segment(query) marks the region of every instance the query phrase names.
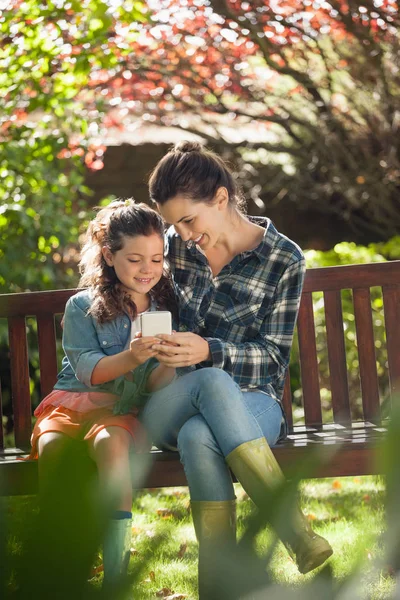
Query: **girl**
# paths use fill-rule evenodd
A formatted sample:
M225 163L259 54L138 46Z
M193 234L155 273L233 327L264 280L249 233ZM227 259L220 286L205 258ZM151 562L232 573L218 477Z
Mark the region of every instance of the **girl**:
M209 547L219 539L235 535L235 497L229 466L257 506L262 506L272 489L283 480L283 475L269 447L287 434L281 399L305 270L304 258L298 246L276 230L268 218L247 217L241 210L241 198L234 177L222 159L197 143L180 143L160 161L152 173L149 184L150 195L166 222L172 225L167 234L168 254L179 305L180 333L159 336L170 345L156 344L153 348L159 351L158 360L166 366L178 368L180 376L166 388L153 394L143 409L142 419L158 446L179 449L191 493L192 513L199 544L200 596L208 600L213 596L203 577L208 568ZM293 555L301 572L306 573L323 563L333 552L327 540L313 532L299 508L290 520L292 530L282 534L284 543Z
M47 463L54 460L59 449L68 438L83 440L97 466L100 484L105 492L113 494L116 509L109 527L103 550L104 585L112 585L126 569L129 556L131 530L132 486L129 457L131 449L143 445L144 437L136 416L140 404L145 400L148 389L157 389L173 376L174 370L158 364L152 347L157 338L140 337L139 314L159 307L173 309L171 287L163 267L164 225L160 216L146 205L115 201L99 211L96 217L89 225L80 260L80 286L86 288L69 299L65 311L63 329L63 346L65 354L57 382L52 393L44 399L34 413L38 418L32 434L32 457L39 456L39 472L42 476Z

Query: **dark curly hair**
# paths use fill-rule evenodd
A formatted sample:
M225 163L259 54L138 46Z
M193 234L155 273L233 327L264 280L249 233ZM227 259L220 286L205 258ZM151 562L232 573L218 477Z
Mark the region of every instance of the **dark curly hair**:
M88 312L101 323L105 323L126 312L134 319L137 314L137 307L130 297L123 289L113 267L108 266L102 254L102 247L107 246L113 254L123 247L125 237L134 237L138 235L150 236L156 232L163 240L165 227L161 216L144 203L137 204L131 199L124 201L119 200L111 202L106 208L97 207L98 212L96 216L89 224L81 253L79 266L81 277L79 283L80 287L89 288L93 293L94 300ZM160 280L152 289L150 293L153 299L164 308L170 310L176 317L176 306L170 274L167 265L164 263L164 271Z

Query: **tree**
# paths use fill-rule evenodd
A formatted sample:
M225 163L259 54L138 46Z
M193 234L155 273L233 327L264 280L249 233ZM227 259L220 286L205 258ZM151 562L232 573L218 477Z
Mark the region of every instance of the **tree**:
M3 105L0 117L0 257L2 265L0 277L0 292L50 288L76 284L76 270L70 268L77 256L76 246L81 226L85 218L85 204L78 198L89 191L83 185L85 164L92 169L101 169L104 147L99 143L89 141L97 134L103 115L103 101L92 81L105 69L111 74L119 62L129 51L126 41L136 39L138 23L146 20L145 3L140 1L116 3L98 0L71 0L67 3L52 1L41 4L31 0L9 0L0 14L0 96Z
M263 202L293 201L305 208L312 206L350 221L354 229L374 238L383 239L395 234L400 224L399 194L400 188L399 83L399 19L396 0L366 0L361 3L354 0L293 0L284 3L271 0L242 1L230 0L164 0L156 3L151 22L141 29L133 51L119 65L119 72L98 82L106 102L112 102L115 108L106 119L109 124L122 124L130 113L157 124L172 125L200 135L216 148L237 157L240 177L255 211L263 211ZM244 131L247 126L250 139L232 141L225 131Z

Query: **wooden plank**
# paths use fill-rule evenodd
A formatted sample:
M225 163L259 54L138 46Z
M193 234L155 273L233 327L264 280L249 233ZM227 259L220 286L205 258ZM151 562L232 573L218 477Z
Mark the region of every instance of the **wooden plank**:
M347 265L310 269L306 272L303 292L325 291L359 287L368 288L374 286L390 285L396 282L400 283L400 260L383 263L376 263L356 265ZM79 290L73 289L71 290L63 290L0 295L0 316L34 315L47 312L51 312L55 314L63 312L66 301Z
M320 443L317 447L317 456L321 458L322 462L311 475L315 477L331 477L375 474L381 472L376 458L377 450L382 446L383 436L379 439L374 440L367 438L363 442L337 444L332 453L332 445ZM37 479L37 461L18 461L12 456L8 458L0 455L0 496L27 494L34 494L38 492ZM183 467L176 452L152 452L154 461L143 487L152 487L187 486ZM310 451L315 450L316 445L310 444L306 443L302 446L283 442L272 448L273 453L284 472L293 475L293 468L307 461L310 455Z
M380 409L379 388L376 361L372 315L370 291L368 288L358 288L353 290L353 300L357 340L362 398L364 417L365 420L374 421L380 421Z
M311 426L322 426L322 416L320 390L315 331L312 294L308 292L302 294L297 324L300 355L300 361L305 417L305 424Z
M29 376L28 352L25 319L22 317L10 317L9 322L10 366L11 374L12 398L14 421L15 445L21 447L29 447L31 431L31 404Z
M351 418L348 385L343 323L341 297L340 291L329 291L324 293L325 312L330 380L332 399L332 405L335 422L348 426L351 422Z
M348 265L308 269L306 273L303 290L304 292L323 291L346 289L351 289L355 287L369 288L375 286L390 285L395 282L400 285L400 260L383 263L375 263L355 265Z
M290 382L290 373L288 368L286 375L282 403L286 418L289 431L293 431L293 423L292 404L292 400Z
M0 381L0 449L3 449L4 447L4 440L3 425L3 421L2 402L2 398L1 379Z
M394 394L400 397L400 333L400 290L399 286L393 285L382 286L383 297L387 348L390 384L392 398Z
M40 315L37 317L38 335L40 374L40 381L42 398L49 394L52 390L57 378L57 369L56 335L55 330L54 317L51 313L50 315Z
M64 312L65 304L70 297L76 293L79 289L72 289L70 290L65 290L8 294L0 295L0 317L17 316L32 316L49 313L54 314L59 314Z

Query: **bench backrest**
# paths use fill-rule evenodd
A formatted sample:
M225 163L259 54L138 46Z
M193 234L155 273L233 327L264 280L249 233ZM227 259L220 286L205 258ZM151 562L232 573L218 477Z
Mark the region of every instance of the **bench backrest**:
M297 326L304 408L304 418L306 426L319 427L322 423L322 413L317 349L312 297L313 292L323 292L326 324L326 334L333 413L333 422L347 426L351 421L351 413L348 383L342 312L341 291L349 288L352 292L356 329L363 412L364 419L368 421L380 421L380 403L370 291L370 287L379 286L382 290L386 333L387 361L391 392L399 392L400 370L400 260L384 263L319 268L307 270L302 296ZM36 317L39 357L41 397L47 395L52 389L57 377L56 334L54 316L63 313L66 302L77 290L62 290L0 295L0 317L8 320L10 354L10 365L15 441L17 447L28 447L31 431L31 402L26 324L26 317ZM290 428L293 424L289 374L286 381L283 401ZM0 448L4 446L2 429L0 426ZM0 387L0 418L2 404Z

